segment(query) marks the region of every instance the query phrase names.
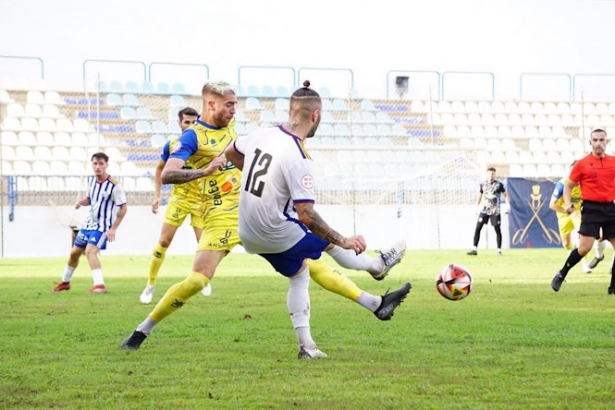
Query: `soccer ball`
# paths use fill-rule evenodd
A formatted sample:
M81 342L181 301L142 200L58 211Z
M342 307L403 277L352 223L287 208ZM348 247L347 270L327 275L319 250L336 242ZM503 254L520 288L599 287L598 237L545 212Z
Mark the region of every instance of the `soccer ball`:
M463 299L469 295L472 289L473 281L470 272L463 266L456 264L451 264L444 267L436 277L436 290L445 298L454 301Z

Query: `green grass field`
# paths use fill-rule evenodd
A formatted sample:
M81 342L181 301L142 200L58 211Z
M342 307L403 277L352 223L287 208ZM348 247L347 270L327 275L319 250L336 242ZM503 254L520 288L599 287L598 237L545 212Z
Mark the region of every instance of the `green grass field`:
M0 259L0 287L3 307L0 316L0 409L364 409L607 409L615 406L615 297L607 295L611 251L591 275L582 274L579 266L574 268L558 294L550 289L550 279L565 260L565 250L507 250L502 258L493 251L480 251L478 257L467 256L464 251L411 251L383 282L375 282L367 273L345 272L364 290L380 294L409 280L414 288L390 322L381 322L360 306L311 284L312 334L329 359L298 361L296 342L286 307L287 280L271 272L267 264L256 256L233 254L224 261L212 283L212 297L195 296L182 310L161 323L137 352L120 351L120 344L154 307L139 304L139 295L146 282L148 257L101 257L109 294L90 295L91 279L86 259L82 259L69 292L50 293L54 281L59 281L66 259ZM474 290L468 298L455 302L445 300L435 291L434 278L443 265L454 262L467 266L474 276ZM192 256L168 256L160 274L154 302L158 301L169 286L184 278L191 269Z

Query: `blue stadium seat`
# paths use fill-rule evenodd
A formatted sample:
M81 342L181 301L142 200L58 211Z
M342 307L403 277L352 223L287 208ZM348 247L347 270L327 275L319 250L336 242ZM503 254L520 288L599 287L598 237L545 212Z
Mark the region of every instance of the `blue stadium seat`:
M167 119L170 120L178 120L178 117L180 109L179 107L170 107L168 110L168 115Z
M247 97L245 102L246 104L245 109L248 110L261 110L265 109L261 106L259 99L255 97Z
M319 94L321 98L325 98L329 99L332 98L331 92L329 88L327 87L320 87L318 91Z
M171 91L170 85L164 82L159 82L156 87L156 92L157 94L168 95L172 94Z
M261 92L260 96L262 97L269 98L273 98L275 97L275 93L273 87L269 85L263 85L261 89Z
M182 132L180 127L177 121L175 120L171 120L167 121L167 128L168 132L173 134L180 135Z
M282 98L289 98L291 94L286 86L278 86L276 87L276 91L275 93L277 97Z
M135 125L136 127L136 131L137 133L146 134L152 133L152 127L149 121L143 120L138 120Z
M127 81L125 84L125 92L135 94L141 93L139 87L137 83L133 81Z
M155 118L152 113L149 107L138 107L136 111L136 119L150 120L154 120ZM129 107L124 107L127 108Z
M133 120L137 118L137 114L134 108L130 107L123 107L120 111L120 117L124 120Z
M235 88L237 97L245 98L247 95L245 88L240 84L239 84L235 86Z
M151 146L157 148L161 148L165 145L167 141L164 135L158 134L153 134L150 141L151 142Z
M175 95L175 94L170 96L170 101L169 99L170 107L177 107L182 108L186 107L186 104L184 98L180 95Z
M168 128L166 123L162 121L158 120L154 120L152 124L152 131L156 133L168 133Z
M123 93L124 91L123 84L118 81L111 81L109 85L109 91L113 93Z
M340 111L344 112L349 111L349 109L344 99L337 98L333 100L333 111Z
M122 106L123 104L122 100L119 94L113 93L111 93L107 95L107 105L114 106Z
M365 99L361 101L361 110L370 112L379 111L378 108L375 107L371 100L367 99Z
M138 100L138 98L133 94L124 94L122 97L122 105L125 106L137 107L142 105Z
M259 89L258 86L254 85L248 85L246 89L246 96L251 97L259 97L261 94Z
M174 83L171 90L173 94L183 95L187 95L186 89L183 83Z
M98 91L101 93L107 93L109 92L109 88L106 82L104 81L100 81L98 84Z
M143 82L141 85L141 93L148 94L154 94L155 92L155 88L153 84L149 82Z

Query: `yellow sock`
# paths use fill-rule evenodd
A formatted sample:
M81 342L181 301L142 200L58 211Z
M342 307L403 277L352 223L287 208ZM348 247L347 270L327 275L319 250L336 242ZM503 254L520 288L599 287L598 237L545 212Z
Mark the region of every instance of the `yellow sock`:
M161 266L164 260L167 249L161 246L158 242L154 248L151 259L150 266L149 275L147 285L151 286L155 285L157 276L159 272Z
M209 283L209 279L203 275L193 271L185 280L172 286L165 294L150 314L150 318L156 322L159 322L182 307L191 297L197 294Z
M311 278L322 287L334 293L352 300L356 301L359 296L362 292L351 280L332 268L320 259L317 260L307 259L307 264L309 268Z
M565 249L568 250L572 250L574 246L572 243L569 243L566 247L565 245Z

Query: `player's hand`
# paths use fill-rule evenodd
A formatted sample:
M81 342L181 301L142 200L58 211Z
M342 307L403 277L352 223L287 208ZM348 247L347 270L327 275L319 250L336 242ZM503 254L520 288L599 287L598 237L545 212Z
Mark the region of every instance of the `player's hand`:
M362 253L366 250L366 241L362 235L358 235L349 237L341 244L339 246L345 249L349 249L354 251L358 255Z
M75 209L79 209L81 206L81 201L77 201L75 205Z
M154 198L154 200L152 203L152 212L155 214L157 214L160 203L160 198L158 197L156 198Z
M477 216L480 215L482 208L479 206L478 205L475 211L475 213Z
M112 242L115 240L116 232L117 231L113 228L111 228L107 233L107 241Z
M572 205L568 205L570 206L565 207L566 213L570 215L575 211L574 206Z
M226 166L227 162L227 160L225 156L221 156L213 159L210 164L205 171L205 176L210 175L218 171L222 171Z
M510 205L506 203L501 205L502 211L505 214L509 214L510 212Z

